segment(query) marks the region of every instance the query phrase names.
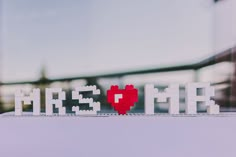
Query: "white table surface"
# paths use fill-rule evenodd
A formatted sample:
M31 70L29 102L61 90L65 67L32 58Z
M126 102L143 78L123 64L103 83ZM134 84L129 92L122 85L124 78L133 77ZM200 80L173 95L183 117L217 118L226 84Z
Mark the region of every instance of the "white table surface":
M58 117L41 117L24 116L20 117L8 116L0 116L0 157L46 157L50 156L57 157L93 157L97 156L108 157L132 156L137 157L161 157L165 156L176 157L236 157L236 115L226 116L198 116L194 117L182 116L174 117L167 115L165 116L121 116L99 117L78 117L74 116Z

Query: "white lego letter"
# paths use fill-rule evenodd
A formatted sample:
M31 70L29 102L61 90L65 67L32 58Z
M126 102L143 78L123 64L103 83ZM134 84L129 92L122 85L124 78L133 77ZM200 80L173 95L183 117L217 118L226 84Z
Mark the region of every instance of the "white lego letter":
M63 100L65 100L65 92L60 88L46 88L46 115L52 115L53 113L53 106L55 103L55 107L58 108L59 114L60 115L64 115L66 114L65 107L63 107ZM57 94L58 96L58 98L57 99L53 98L53 94Z
M145 114L154 114L154 99L157 98L157 102L167 102L167 98L169 98L170 102L169 103L169 114L179 114L179 85L177 84L171 84L167 89L166 87L165 92L158 92L160 91L156 88L154 88L154 85L150 84L146 85L145 86Z
M82 104L84 103L88 103L90 108L91 107L94 109L92 110L81 110L80 111L79 106L74 106L72 107L72 111L74 111L76 115L87 115L85 114L92 115L96 115L98 110L99 112L100 110L100 102L95 102L94 103L93 98L83 98L83 95L79 93L81 92L92 91L93 93L93 95L98 95L100 94L100 90L95 87L97 86L81 86L83 87L79 87L75 88L75 91L72 91L72 99L75 99L80 101L78 102Z
M189 114L196 114L197 112L197 102L200 102L207 106L207 113L212 114L219 114L219 106L215 104L216 103L212 100L210 100L213 95L214 97L214 88L210 86L210 83L190 83L186 85L186 113ZM199 89L199 93L198 91Z
M22 115L22 101L23 103L23 104L27 105L31 105L31 101L33 104L33 115L39 115L40 113L40 89L33 89L33 92L28 95L30 96L25 96L23 92L21 90L17 90L15 93L15 115Z

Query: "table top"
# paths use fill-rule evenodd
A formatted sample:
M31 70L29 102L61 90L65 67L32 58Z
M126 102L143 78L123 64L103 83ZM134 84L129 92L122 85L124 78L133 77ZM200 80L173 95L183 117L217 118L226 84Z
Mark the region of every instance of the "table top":
M13 116L13 113L0 115L0 156L8 157L27 156L33 156L40 157L49 156L62 157L67 156L71 157L86 156L134 156L138 157L145 156L151 157L162 156L190 156L196 157L200 156L207 157L211 156L218 157L226 156L229 157L235 157L236 153L235 145L236 139L236 113L222 113L218 115L209 115L205 114L189 115L182 114L178 115L158 114L151 116L146 116L142 114L130 114L122 116L115 114L98 114L98 116L74 116L70 114L63 116L47 116L43 115L39 116L32 116L25 112L23 116Z

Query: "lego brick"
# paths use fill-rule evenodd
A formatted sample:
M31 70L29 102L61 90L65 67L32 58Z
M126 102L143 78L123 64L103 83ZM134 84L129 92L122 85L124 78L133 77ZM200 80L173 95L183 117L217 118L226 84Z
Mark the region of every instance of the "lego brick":
M153 84L148 84L146 85L145 86L145 114L149 114L150 115L154 114L154 109L155 105L154 100L156 97L156 101L159 102L167 102L168 97L170 101L169 104L169 114L179 114L179 85L177 84L170 84L170 86L163 91L165 92L160 92L156 87L155 89Z
M17 90L15 93L15 115L22 115L22 109L23 111L22 102L23 104L24 105L31 105L31 101L32 102L33 108L33 115L40 115L40 89L33 89L33 91L28 95L30 96L25 96L25 95L21 90Z
M76 87L74 91L72 91L72 99L74 100L78 100L79 102L79 104L88 103L90 108L91 106L92 108L92 110L80 110L79 106L74 106L72 107L72 111L74 111L76 115L96 115L99 110L100 112L100 102L94 102L93 98L83 98L83 95L79 93L81 92L90 91L92 91L93 95L98 95L100 94L100 90L95 87L97 86L83 86L79 87Z
M207 107L207 113L210 114L219 114L220 110L220 109L219 105L214 104L214 101L211 100L211 102L212 104Z
M64 115L66 114L66 110L64 106L63 108L63 100L65 100L65 92L60 88L46 88L46 115L52 115L53 113L53 106L54 104L57 109L58 107L59 115ZM53 95L54 93L58 94L58 99L53 99Z
M138 100L138 90L132 85L126 85L125 89L119 89L119 87L117 86L111 86L110 90L107 91L107 99L108 103L110 103L113 108L120 114L126 114L131 108Z
M198 83L190 83L186 85L186 113L189 114L196 114L197 112L197 102L202 102L209 108L209 106L214 105L215 105L215 102L213 100L209 100L214 96L214 88L210 86L210 83L202 83L196 82ZM201 93L197 93L198 89L199 89L203 92ZM211 109L210 109L208 109L210 113Z

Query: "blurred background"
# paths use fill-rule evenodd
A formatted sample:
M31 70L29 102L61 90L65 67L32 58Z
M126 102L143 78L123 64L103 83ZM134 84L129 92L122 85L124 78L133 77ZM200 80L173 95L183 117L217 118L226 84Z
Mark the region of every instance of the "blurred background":
M87 85L96 85L101 91L101 96L94 96L90 93L84 93L86 97L92 97L97 101L101 102L101 112L115 112L106 101L106 91L113 85L118 85L122 88L127 84L132 84L139 89L139 101L130 112L144 112L144 84L153 83L161 90L171 83L180 83L180 111L184 113L185 103L184 95L185 91L184 85L189 82L209 82L216 88L216 94L213 98L220 107L221 111L236 111L236 0L175 0L171 1L161 0L64 0L42 0L38 1L26 0L0 0L0 113L14 111L14 93L17 88L23 89L27 93L33 88L41 88L41 110L45 113L45 87L60 87L67 92L67 100L62 103L66 108L68 113L72 113L71 108L79 102L71 100L71 92L76 86ZM168 107L167 103L157 103L154 111L166 113ZM32 113L32 106L24 106L24 111ZM88 104L80 105L81 109L89 109ZM204 107L198 106L199 113L205 111Z

